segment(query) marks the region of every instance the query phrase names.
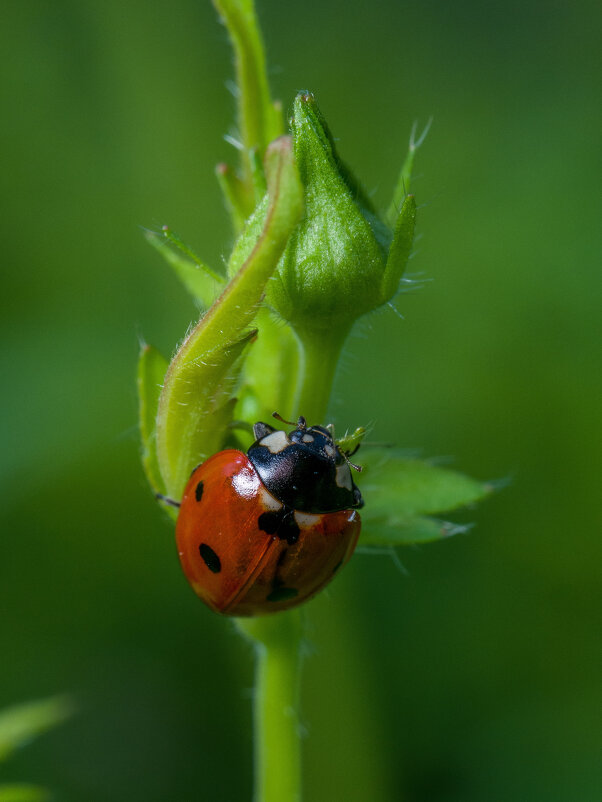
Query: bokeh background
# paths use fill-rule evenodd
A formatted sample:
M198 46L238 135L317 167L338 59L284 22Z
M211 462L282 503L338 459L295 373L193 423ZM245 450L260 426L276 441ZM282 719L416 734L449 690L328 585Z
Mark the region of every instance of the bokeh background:
M526 0L351 3L335 0L288 3L258 0L276 94L288 105L299 88L313 90L346 158L385 208L413 121L435 120L417 164L421 240L410 270L429 279L423 290L399 299L400 318L389 309L364 321L348 345L330 413L339 426L374 422L374 437L434 456L482 479L511 479L508 486L481 506L456 518L477 524L468 535L401 553L404 575L387 556L357 556L329 592L309 605L313 647L304 675L306 798L314 802L479 802L511 799L586 802L601 798L600 511L600 88L597 43L600 3ZM252 653L233 628L199 604L180 574L171 528L152 500L139 467L134 376L140 337L170 353L196 313L186 294L142 237L141 227L168 223L214 264L228 253L231 235L213 174L214 163L234 156L222 136L231 126L233 101L224 84L232 75L230 49L208 0L155 3L138 0L16 0L3 5L0 48L3 63L1 140L3 217L0 562L0 706L66 691L75 694L81 711L70 722L27 747L2 768L1 780L29 780L53 789L57 801L77 802L250 799Z

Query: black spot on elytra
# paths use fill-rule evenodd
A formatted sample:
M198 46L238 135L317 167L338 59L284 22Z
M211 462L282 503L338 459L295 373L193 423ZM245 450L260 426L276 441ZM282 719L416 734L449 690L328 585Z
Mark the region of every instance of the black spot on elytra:
M294 518L294 511L285 507L283 507L276 511L267 511L261 514L258 519L258 526L260 530L265 532L270 535L276 535L279 539L287 541L291 545L297 541L300 533L300 529Z
M221 571L221 562L219 557L213 549L208 545L202 542L199 547L200 555L211 572L218 573Z
M195 497L197 502L200 502L202 498L204 487L203 481L199 481L195 489Z
M277 587L271 591L271 592L267 597L267 602L278 602L286 600L291 599L297 596L299 591L294 588L281 587Z

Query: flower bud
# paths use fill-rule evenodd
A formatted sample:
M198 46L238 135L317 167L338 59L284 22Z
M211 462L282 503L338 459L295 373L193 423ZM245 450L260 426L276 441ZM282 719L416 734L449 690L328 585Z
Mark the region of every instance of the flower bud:
M398 220L393 233L378 219L369 200L349 171L338 159L332 138L311 93L300 93L295 100L292 124L295 157L304 188L305 216L291 237L279 264L278 271L268 285L267 302L304 337L303 333L337 332L346 333L357 318L387 302L396 292L408 258L414 231L415 205L412 197L408 197L402 207L403 225Z

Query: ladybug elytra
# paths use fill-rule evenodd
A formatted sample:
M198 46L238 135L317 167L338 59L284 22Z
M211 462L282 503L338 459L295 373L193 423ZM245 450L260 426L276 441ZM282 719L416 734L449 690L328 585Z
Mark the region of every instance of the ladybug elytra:
M352 479L348 457L337 446L329 429L321 426L308 426L301 416L290 434L258 421L253 428L255 441L246 454L232 448L215 454L194 470L184 491L176 527L176 538L179 556L185 575L199 597L216 612L236 616L249 616L274 612L292 607L312 597L330 581L341 566L351 557L359 535L361 523L357 509L363 505L361 494Z

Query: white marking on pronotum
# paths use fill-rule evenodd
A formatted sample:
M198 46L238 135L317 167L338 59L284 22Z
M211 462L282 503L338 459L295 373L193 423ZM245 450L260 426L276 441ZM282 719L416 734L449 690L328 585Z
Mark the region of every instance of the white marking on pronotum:
M296 510L294 513L294 518L296 522L299 527L313 527L318 523L320 519L320 515L301 512Z
M334 447L328 444L324 447L325 452L329 457L333 457L335 455L335 451Z
M314 441L314 437L312 435L306 434L302 436L302 441L306 443L310 443Z
M272 433L261 439L260 445L268 448L271 453L276 454L282 452L290 443L290 442L285 432L280 430Z
M352 482L351 473L349 468L347 464L343 464L336 467L335 481L338 487L349 489L347 490L352 491Z
M261 488L260 492L261 502L267 510L277 511L282 508L283 504L279 501L265 488Z

